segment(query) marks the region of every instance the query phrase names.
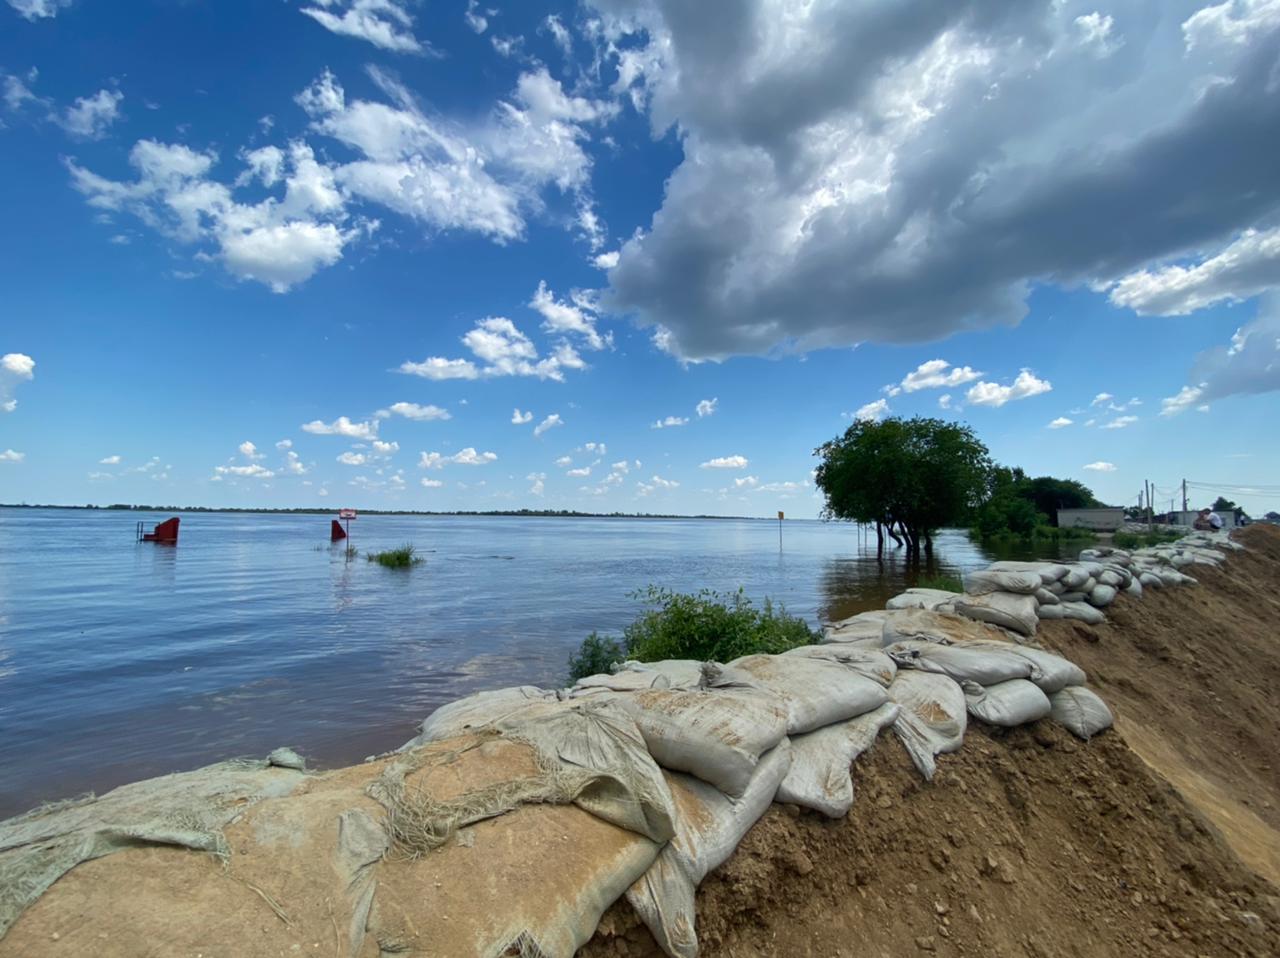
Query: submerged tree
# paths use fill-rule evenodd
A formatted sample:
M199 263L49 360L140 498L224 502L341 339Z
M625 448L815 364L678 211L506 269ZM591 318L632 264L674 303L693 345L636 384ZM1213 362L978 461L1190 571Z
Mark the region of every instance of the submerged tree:
M937 419L918 417L909 419L893 418L878 422L861 421L853 423L843 435L814 450L822 459L814 478L826 498L823 517L876 524L878 551L883 552L885 532L906 544L910 556L918 558L921 547L931 552L933 533L945 526L964 522L987 493L992 464L986 447L977 439L970 427Z

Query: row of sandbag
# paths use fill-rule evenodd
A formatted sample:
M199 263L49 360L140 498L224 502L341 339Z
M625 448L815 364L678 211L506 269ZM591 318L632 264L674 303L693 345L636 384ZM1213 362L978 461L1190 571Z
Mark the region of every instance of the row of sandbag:
M652 824L670 818L673 833L653 862L630 886L625 895L669 955L690 956L697 954L694 901L701 878L728 859L751 826L774 800L810 807L832 817L845 816L854 801L850 765L890 726L923 775L932 777L936 755L960 748L969 715L1000 725L1017 725L1050 715L1084 738L1111 724L1106 705L1082 687L1084 673L1062 657L1007 641L1002 632L955 616L916 611L883 615L875 636L799 648L781 655L752 655L721 665L688 661L622 664L615 674L590 676L559 692L526 687L481 693L440 708L423 723L421 734L409 746L492 728L577 766L613 767L613 778L635 791L639 781L649 805L663 805L649 762L660 768L671 803L636 820L618 812L626 803L603 804L596 793L576 803L612 822L659 837ZM618 750L616 741L630 737L633 728L644 749ZM592 742L584 747L582 732L569 729L591 728Z
M888 601L888 609L916 608L955 613L980 621L992 623L1026 637L1035 636L1039 620L1070 618L1097 625L1106 619L1101 610L1110 605L1121 591L1140 598L1144 588L1159 588L1195 583L1196 579L1179 570L1196 562L1218 566L1226 558L1222 549L1237 549L1241 546L1221 534L1195 533L1170 544L1129 551L1106 546L1082 551L1076 562L1047 561L1037 562L1000 561L964 576L964 593L914 587Z

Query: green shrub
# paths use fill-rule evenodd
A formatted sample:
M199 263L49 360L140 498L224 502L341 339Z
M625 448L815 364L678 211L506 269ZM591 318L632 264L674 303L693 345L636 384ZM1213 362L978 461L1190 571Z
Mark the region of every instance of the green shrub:
M385 567L392 568L407 568L420 563L425 560L415 554L415 548L411 543L394 550L388 550L377 553L368 553L366 557L368 561L376 562Z
M583 642L577 654L569 657L569 679L571 683L587 676L609 672L613 665L625 661L628 657L627 652L622 642L616 639L599 636L594 630Z
M583 643L577 655L570 657L571 679L608 670L610 665L625 658L648 662L674 658L724 662L753 653L780 653L799 646L815 643L821 637L800 618L789 615L783 606L766 599L762 608L756 608L741 589L729 595L705 589L695 594L686 594L652 586L631 596L645 601L651 608L625 628L620 641L603 638L593 632Z

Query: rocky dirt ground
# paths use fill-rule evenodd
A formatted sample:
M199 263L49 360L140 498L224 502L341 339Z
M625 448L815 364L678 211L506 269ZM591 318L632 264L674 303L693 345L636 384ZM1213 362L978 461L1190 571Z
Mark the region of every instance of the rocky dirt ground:
M962 751L941 758L934 783L920 781L895 738L885 737L853 767L858 797L848 818L833 822L805 810L775 805L748 835L733 858L704 882L698 894L698 924L703 956L1025 956L1029 958L1084 956L1277 956L1280 947L1280 708L1280 529L1255 526L1240 533L1249 550L1218 570L1194 567L1200 587L1152 591L1140 602L1120 599L1099 628L1062 621L1045 623L1040 640L1081 664L1120 718L1118 728L1085 745L1048 722L1006 732L972 724ZM583 956L661 954L624 902L608 911Z

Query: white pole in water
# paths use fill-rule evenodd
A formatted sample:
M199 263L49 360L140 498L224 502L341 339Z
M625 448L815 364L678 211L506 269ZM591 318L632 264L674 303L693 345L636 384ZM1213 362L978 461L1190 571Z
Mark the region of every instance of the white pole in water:
M779 510L777 514L779 525L778 527L779 531L779 549L781 552L783 547L782 538L782 525L784 517L784 512Z

